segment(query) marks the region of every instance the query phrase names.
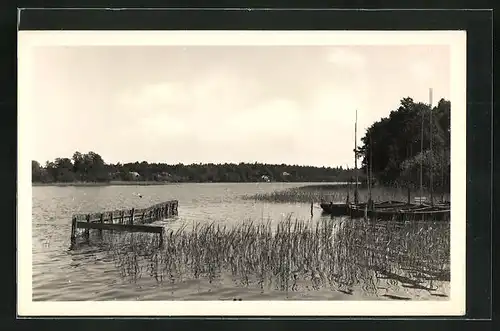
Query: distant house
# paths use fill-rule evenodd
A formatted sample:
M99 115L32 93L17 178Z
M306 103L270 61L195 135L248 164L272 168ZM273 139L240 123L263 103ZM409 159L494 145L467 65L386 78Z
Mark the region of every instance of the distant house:
M140 174L137 172L129 172L130 176L134 179L136 179L140 178Z
M159 173L158 173L154 176L158 179L156 180L164 180L162 181L170 180L172 176L167 172L161 172Z
M114 180L119 178L120 176L120 172L109 172L108 175L109 178Z
M261 178L264 182L270 182L270 180L269 176L265 175L262 175Z

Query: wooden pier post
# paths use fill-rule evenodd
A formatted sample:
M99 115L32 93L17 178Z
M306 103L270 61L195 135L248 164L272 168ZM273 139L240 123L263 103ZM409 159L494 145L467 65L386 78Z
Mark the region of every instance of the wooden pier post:
M120 224L123 224L124 222L124 213L125 213L122 209L121 214Z
M84 234L84 235L86 242L88 242L90 238L90 231L89 229L85 229ZM87 223L90 223L90 214L87 214L86 219Z
M101 213L99 222L102 224L104 223L104 213ZM102 229L99 229L99 234L102 238Z
M76 232L77 230L76 225L77 219L76 221L76 216L73 216L72 219L71 232L71 236L70 240L71 242L70 249L73 249L76 244Z
M134 216L135 208L132 208L131 211L130 220L129 224L133 225L134 223Z
M178 201L174 201L172 205L173 209L173 211L172 216L177 216L178 214Z
M110 212L110 216L109 223L112 224L114 223L113 212ZM113 232L112 229L111 232Z

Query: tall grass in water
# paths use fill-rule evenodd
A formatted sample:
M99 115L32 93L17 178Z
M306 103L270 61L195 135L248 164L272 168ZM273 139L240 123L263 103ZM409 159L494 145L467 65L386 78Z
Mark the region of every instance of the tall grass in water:
M261 193L243 197L247 199L279 203L296 202L302 203L334 202L345 202L348 194L350 195L350 201L353 201L354 193L354 186L349 187L346 185L333 185L310 185L280 190L269 193ZM402 201L407 201L408 195L407 189L403 188L391 188L378 186L372 188L372 198L375 202L393 200ZM368 188L360 187L358 190L359 201L367 201L369 196ZM420 193L412 191L410 195L411 200Z
M313 202L317 203L325 201L345 202L348 194L348 187L345 185L310 185L300 187L292 188L276 191L269 193L262 193L243 197L246 199L251 199L255 200L280 203L293 202L297 202L308 203ZM401 200L406 201L407 197L407 193L399 189L390 189L378 187L372 189L372 196L375 201L390 200ZM366 201L368 198L368 190L363 188L358 188L358 195L361 201ZM353 187L351 187L349 195L352 202L354 196Z
M118 266L132 279L147 273L159 281L177 282L184 279L203 278L211 282L227 277L244 286L257 286L263 289L273 289L283 291L298 291L328 289L351 293L360 287L365 294L380 295L382 287L391 292L390 287L411 289L434 293L439 283L449 281L449 223L424 223L372 222L330 219L324 219L316 223L288 219L273 227L268 223L245 223L233 227L211 224L195 224L190 228L167 232L163 247L158 248L155 242L146 244L137 240L127 249L115 244L110 246Z

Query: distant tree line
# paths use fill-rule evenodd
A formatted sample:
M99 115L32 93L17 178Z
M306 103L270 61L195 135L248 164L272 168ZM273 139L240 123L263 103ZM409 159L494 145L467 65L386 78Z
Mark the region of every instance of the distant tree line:
M415 189L420 186L420 167L422 161L423 169L423 187L429 189L432 175L433 189L449 192L450 186L450 117L451 105L449 100L441 99L436 106L432 108L427 104L414 102L410 97L401 100L399 108L391 112L389 116L378 121L368 128L365 135L362 139L362 145L359 149L359 155L362 159L362 171L367 174L370 162L374 179L386 185L406 186ZM423 127L423 151L421 147L421 141L422 129ZM431 134L432 136L432 153L430 148ZM424 118L422 127L422 113Z
M420 168L423 164L423 185L429 189L432 174L433 189L449 192L450 182L450 102L442 98L432 110L429 105L415 102L409 97L401 100L399 108L392 111L389 116L372 124L367 130L358 149L358 157L362 158L359 180L365 182L370 168L373 176L373 182L388 185L406 186L414 189L420 186ZM106 164L101 156L93 151L85 154L76 151L71 158L57 158L52 162L47 161L43 167L36 161L32 161L32 181L40 183L67 182L96 182L129 181L210 182L257 182L261 181L298 182L344 182L355 179L355 169L345 169L341 167L319 167L277 164L250 163L198 164L170 164L145 162ZM423 127L423 151L420 141ZM431 153L430 147L431 135L433 148ZM422 128L422 113L424 118Z
M258 182L267 181L290 182L345 182L351 180L355 174L353 169L345 169L341 167L322 167L276 164L250 163L198 164L171 164L142 162L128 163L107 164L100 155L94 152L83 154L75 151L72 158L57 158L52 162L47 161L43 167L36 161L32 161L32 181L36 183L70 182L100 182L123 181L157 181L180 182Z

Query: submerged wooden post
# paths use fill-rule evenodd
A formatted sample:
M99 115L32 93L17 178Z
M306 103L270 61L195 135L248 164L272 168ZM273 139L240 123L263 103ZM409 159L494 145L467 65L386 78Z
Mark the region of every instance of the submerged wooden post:
M313 216L313 202L311 202L310 212L311 214L311 219Z
M160 238L159 241L159 245L160 247L163 246L164 243L163 238L163 231L159 233Z
M76 230L77 232L76 223L77 221L76 216L73 216L72 218L71 235L70 239L71 243L71 244L70 248L72 249L76 244Z

